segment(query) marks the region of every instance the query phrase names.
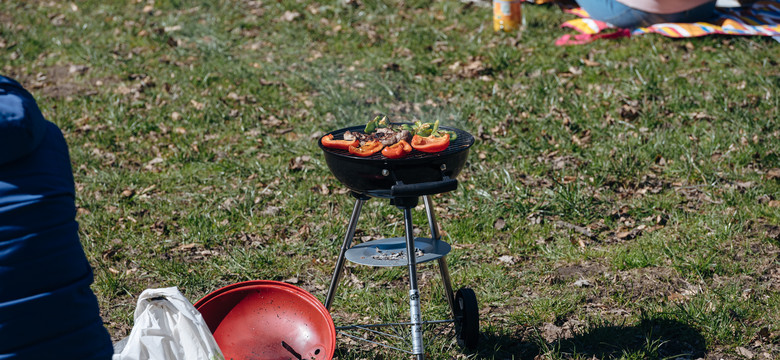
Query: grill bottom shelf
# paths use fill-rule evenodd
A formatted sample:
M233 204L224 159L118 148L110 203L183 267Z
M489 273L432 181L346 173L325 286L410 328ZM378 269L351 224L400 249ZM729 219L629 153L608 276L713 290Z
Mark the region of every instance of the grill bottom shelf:
M393 238L387 238L370 241L353 246L346 251L346 258L352 262L364 265L379 267L408 266L408 262L406 254L406 241L405 237L397 237ZM416 252L416 263L421 263L439 259L448 254L451 250L451 246L446 242L439 240L434 240L430 238L416 237L414 241Z

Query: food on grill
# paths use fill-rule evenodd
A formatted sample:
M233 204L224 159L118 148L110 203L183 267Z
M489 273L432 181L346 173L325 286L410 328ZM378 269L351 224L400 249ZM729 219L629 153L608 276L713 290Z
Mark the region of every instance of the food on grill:
M372 133L366 133L347 131L343 135L345 140L358 140L362 145L370 141L380 141L384 146L389 146L399 142L401 140L411 141L412 133L406 130L394 130L390 128L378 128Z
M347 150L351 154L363 157L371 156L381 150L384 156L391 159L396 159L404 157L409 154L415 149L422 152L435 153L447 149L451 140L455 140L457 132L440 129L438 120L432 123L424 123L417 121L413 124L406 123L402 124L394 124L388 121L387 117L377 117L367 123L363 131L353 129L345 131L342 136L343 140L336 140L333 134L328 134L322 137L321 144L325 147L335 149Z
M330 148L346 150L351 146L355 146L355 147L359 146L359 142L357 139L347 140L348 139L342 140L334 140L334 136L332 134L328 134L323 137L321 141L323 146Z
M383 144L378 141L369 141L359 147L351 146L347 149L351 154L359 156L364 157L370 156L380 151L384 146Z
M419 135L415 135L412 139L411 146L416 150L428 153L433 153L442 151L446 149L449 145L450 141L450 137L449 133L446 133L442 136L432 135L425 137Z
M393 159L401 158L405 156L411 152L412 148L410 144L405 140L401 140L395 144L386 147L382 149L382 153L385 157Z
M379 115L372 120L367 123L365 128L364 129L364 133L370 134L370 133L374 132L377 127L383 127L388 125L388 121L386 116L384 116L380 119Z
M389 146L397 143L402 140L411 141L412 135L410 131L404 130L395 130L388 128L378 128L374 134L375 138L386 146Z
M344 140L357 140L359 141L361 145L366 143L370 141L374 141L376 140L373 134L367 133L363 133L356 131L346 131L343 135Z

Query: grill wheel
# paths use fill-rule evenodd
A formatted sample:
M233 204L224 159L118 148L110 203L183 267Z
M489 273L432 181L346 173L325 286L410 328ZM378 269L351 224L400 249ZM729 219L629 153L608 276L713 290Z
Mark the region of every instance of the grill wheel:
M458 345L469 349L473 349L477 346L479 338L479 312L476 295L472 289L463 287L457 291L455 297L455 323L456 337Z

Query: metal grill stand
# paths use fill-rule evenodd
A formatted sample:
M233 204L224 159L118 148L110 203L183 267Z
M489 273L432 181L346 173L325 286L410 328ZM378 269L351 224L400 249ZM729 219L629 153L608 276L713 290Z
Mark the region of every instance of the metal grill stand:
M391 197L391 203L403 211L404 215L405 237L399 238L379 239L352 246L352 242L363 204L371 197L355 192L351 192L356 200L332 278L324 305L329 311L342 274L345 259L364 265L375 266L400 266L407 265L409 274L409 290L410 322L381 324L339 326L336 330L365 330L376 334L394 336L373 329L382 327L402 325L411 327L411 337L412 347L411 351L390 346L341 332L345 335L370 342L414 355L419 360L424 360L424 350L422 326L426 324L436 324L454 322L456 335L459 345L471 348L475 347L478 339L478 309L474 293L471 289L463 288L454 295L445 257L452 247L441 239L433 210L433 204L429 194L422 195L432 238L415 238L413 233L412 210L418 204L419 196L407 196ZM453 318L448 320L422 321L416 266L418 262L426 262L437 260L448 304L451 310ZM403 256L385 256L389 253L394 255L403 254ZM422 251L422 256L417 256L417 251ZM458 185L453 178L454 185Z

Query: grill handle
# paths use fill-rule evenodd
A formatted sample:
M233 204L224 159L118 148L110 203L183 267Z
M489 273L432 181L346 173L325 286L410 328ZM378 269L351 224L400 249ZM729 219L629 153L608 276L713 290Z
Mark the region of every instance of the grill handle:
M428 182L412 184L404 184L403 182L399 181L391 187L391 196L396 197L405 197L429 195L447 192L457 189L458 183L457 179L451 179L444 175L441 181Z

